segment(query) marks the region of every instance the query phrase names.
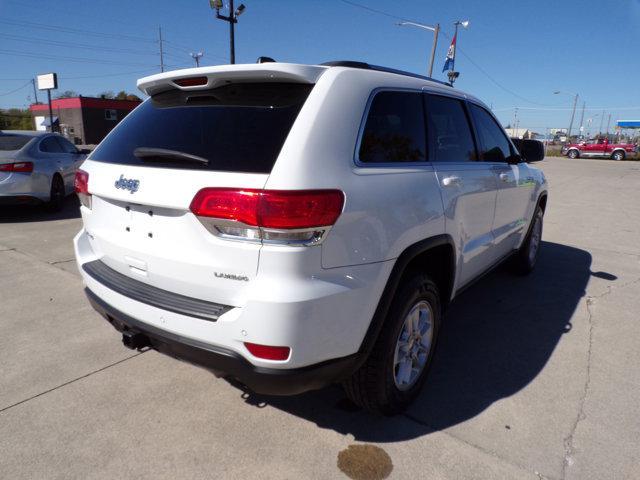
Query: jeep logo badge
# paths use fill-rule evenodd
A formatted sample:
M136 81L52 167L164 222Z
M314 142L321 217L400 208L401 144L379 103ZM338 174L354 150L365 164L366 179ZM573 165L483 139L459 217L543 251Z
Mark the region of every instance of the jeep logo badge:
M114 186L118 189L129 190L131 194L132 194L138 191L140 182L136 179L127 179L121 174L119 179L115 181Z

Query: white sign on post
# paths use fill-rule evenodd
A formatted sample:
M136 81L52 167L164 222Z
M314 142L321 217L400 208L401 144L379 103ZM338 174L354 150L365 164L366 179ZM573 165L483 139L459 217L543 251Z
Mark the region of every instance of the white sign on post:
M37 75L38 90L42 90L57 89L57 73L49 73L47 74Z

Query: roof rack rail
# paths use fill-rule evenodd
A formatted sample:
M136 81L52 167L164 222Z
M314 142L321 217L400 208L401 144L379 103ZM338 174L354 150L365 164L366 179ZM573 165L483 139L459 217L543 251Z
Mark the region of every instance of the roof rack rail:
M434 78L414 73L391 68L369 64L365 62L353 61L330 61L320 64L321 66L338 67L344 67L364 69L396 74L416 78L428 80L446 86L452 87L452 85L446 82L434 79Z

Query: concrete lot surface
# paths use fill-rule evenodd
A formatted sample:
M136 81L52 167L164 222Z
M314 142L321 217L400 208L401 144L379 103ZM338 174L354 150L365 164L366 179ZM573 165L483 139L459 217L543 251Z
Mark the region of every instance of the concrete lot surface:
M514 277L503 267L464 293L449 312L429 382L418 401L405 415L382 419L354 409L337 387L288 398L266 398L247 393L208 372L153 352L136 353L122 347L118 334L88 306L73 259L71 239L80 228L75 198L60 214L50 215L35 209L0 210L0 477L10 479L71 478L347 478L337 465L338 455L352 445L372 444L385 451L365 450L375 479L378 458L391 460L378 471L391 473L389 478L454 479L640 479L640 163L550 158L541 164L551 184L541 255L536 271L527 278Z

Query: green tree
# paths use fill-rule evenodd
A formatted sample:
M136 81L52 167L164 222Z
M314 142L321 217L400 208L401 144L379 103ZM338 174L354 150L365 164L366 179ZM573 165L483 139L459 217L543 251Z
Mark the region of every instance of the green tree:
M67 98L71 98L78 97L78 96L77 92L70 90L66 90L56 95L55 98L60 99Z
M0 110L0 129L11 130L33 130L33 122L31 114L29 110L25 110L14 108L4 110Z
M121 100L140 101L142 100L135 94L127 93L126 91L122 90L115 96L115 99Z

